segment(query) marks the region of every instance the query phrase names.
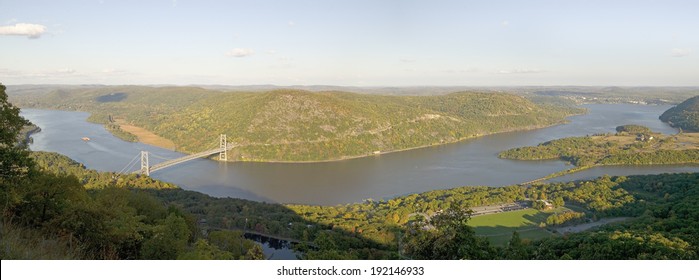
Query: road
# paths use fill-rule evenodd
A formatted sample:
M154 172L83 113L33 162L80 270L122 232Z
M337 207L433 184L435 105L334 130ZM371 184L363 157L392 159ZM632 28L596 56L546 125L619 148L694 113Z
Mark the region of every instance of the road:
M613 218L604 218L597 221L588 223L571 226L555 228L556 231L561 234L570 233L575 233L585 231L590 229L596 227L607 224L612 223L624 221L630 219L630 217L617 217Z

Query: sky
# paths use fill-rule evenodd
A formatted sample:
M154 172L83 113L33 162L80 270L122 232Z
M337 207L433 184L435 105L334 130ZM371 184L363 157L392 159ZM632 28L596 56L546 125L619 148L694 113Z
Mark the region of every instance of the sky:
M0 82L6 84L167 84L181 85L204 84L242 85L435 86L542 86L566 85L597 86L699 86L699 1L534 1L347 0L303 1L297 0L261 1L152 0L130 1L91 0L69 1L0 0Z

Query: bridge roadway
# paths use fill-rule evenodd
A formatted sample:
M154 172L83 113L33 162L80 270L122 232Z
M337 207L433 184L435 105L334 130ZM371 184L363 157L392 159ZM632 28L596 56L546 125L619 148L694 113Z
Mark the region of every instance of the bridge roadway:
M228 149L226 148L218 148L216 149L210 150L197 153L188 155L180 158L170 160L163 162L150 166L149 171L151 173L156 171L162 169L178 164L188 161L220 153ZM136 174L140 174L143 170L137 170L132 173Z

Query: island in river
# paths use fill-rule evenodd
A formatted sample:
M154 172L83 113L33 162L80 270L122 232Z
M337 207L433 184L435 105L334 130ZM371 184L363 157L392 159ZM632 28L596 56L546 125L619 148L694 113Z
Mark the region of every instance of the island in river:
M550 141L534 146L514 148L500 153L499 157L504 159L533 160L560 159L576 166L577 167L552 174L541 179L547 179L597 166L614 165L650 165L673 164L694 164L699 163L699 133L680 133L673 135L667 135L653 132L647 127L636 125L624 125L617 127L615 134L607 133L581 137L569 137Z

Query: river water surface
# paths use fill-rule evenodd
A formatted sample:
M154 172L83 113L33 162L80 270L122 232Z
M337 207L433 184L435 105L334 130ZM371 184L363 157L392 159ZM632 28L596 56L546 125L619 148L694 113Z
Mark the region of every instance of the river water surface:
M412 193L470 185L505 186L535 179L569 168L564 162L554 160L540 161L517 161L496 158L499 152L510 148L532 145L559 138L613 132L617 125L636 124L647 126L657 132L672 134L678 131L658 120L658 116L670 107L621 104L585 105L589 114L570 117L570 123L536 130L496 134L451 144L343 161L318 163L227 163L199 159L151 173L152 177L179 185L183 188L219 197L233 197L270 202L330 205L358 202L368 198L376 200ZM114 137L100 125L87 122L88 113L29 109L22 109L22 115L43 129L33 136L32 150L57 152L66 155L92 169L107 171L120 171L143 150L149 151L151 165L167 159L179 157L183 154L139 143L129 143ZM699 172L698 165L638 166L599 167L557 178L555 180L585 179L607 174L614 175L653 174L669 172ZM217 145L219 139L211 139L212 146ZM90 141L82 141L81 137L90 137Z

